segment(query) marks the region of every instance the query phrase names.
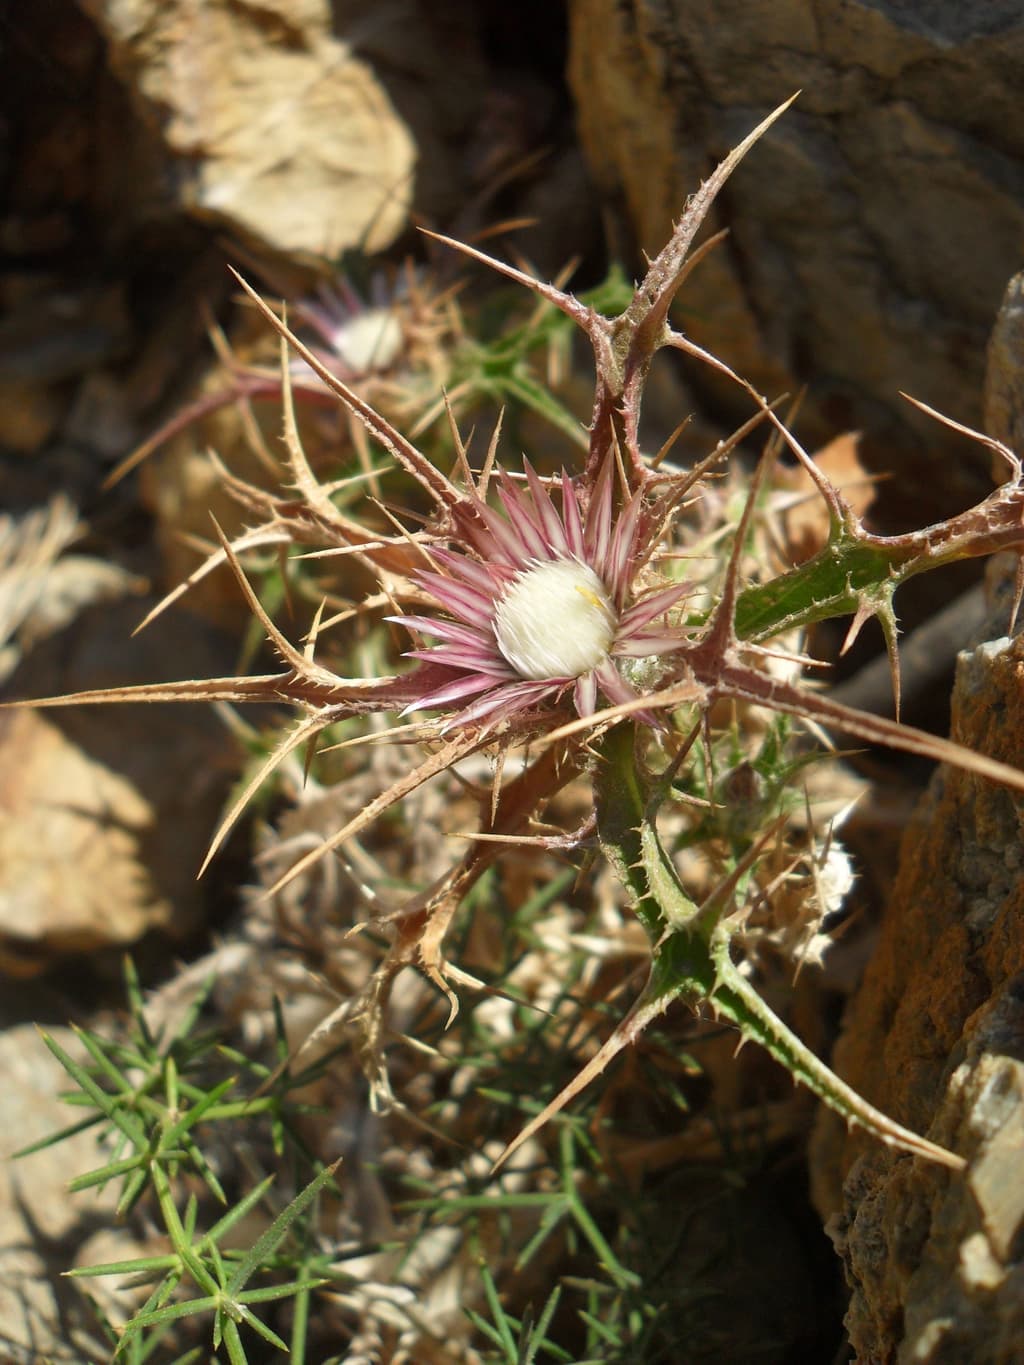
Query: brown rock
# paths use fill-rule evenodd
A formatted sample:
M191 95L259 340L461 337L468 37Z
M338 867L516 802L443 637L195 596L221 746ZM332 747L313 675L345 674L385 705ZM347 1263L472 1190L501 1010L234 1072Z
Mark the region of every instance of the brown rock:
M834 1119L820 1120L812 1163L816 1199L823 1214L837 1209L831 1227L853 1290L848 1325L860 1360L980 1361L1016 1359L1024 1344L1024 1322L1013 1264L1020 1255L1022 1164L1024 1160L1024 1014L1021 1009L1024 944L1019 816L1009 795L955 773L939 773L907 834L900 873L875 961L849 1013L835 1059L848 1078L885 1107L924 1128L932 1119L943 1140L972 1159L966 1179L952 1179L888 1156L844 1135ZM1019 696L1021 645L1002 641L962 656L954 702L954 720L961 740L1020 765L1024 752ZM1006 442L1017 440L1020 414L1019 279L1012 280L990 344L986 392L986 427ZM1004 619L1009 598L1005 571L995 593Z
M896 395L901 388L977 427L986 337L1006 279L1018 267L1024 224L1024 123L1018 115L1024 22L1018 3L912 5L831 0L811 7L793 0L765 6L727 0L710 13L694 0L572 0L570 73L581 139L598 189L632 242L650 252L660 248L687 198L709 171L769 110L800 89L799 101L741 165L718 202L713 227L729 226L731 237L688 281L679 299L676 321L765 391L811 384L799 430L814 445L847 427L863 428L869 462L900 473L915 522L968 505L987 490L986 458L911 413ZM747 415L747 399L697 368L690 378L717 411ZM894 504L893 487L881 490L882 503Z
M858 1359L866 1361L978 1362L1016 1359L1024 1348L1024 1305L1014 1264L1020 1253L1024 1157L1024 860L1021 855L1021 813L1009 792L960 772L939 771L906 836L900 871L874 960L844 1022L833 1064L844 1078L897 1120L930 1134L971 1161L966 1178L885 1151L827 1118L820 1123L814 1162L816 1202L824 1215L841 1208L831 1227L853 1290L848 1325ZM1002 640L961 656L954 701L955 738L1007 762L1024 766L1024 641Z
M50 385L42 383L7 381L0 378L0 444L4 449L26 454L34 452L54 433L64 413L65 404Z
M848 1324L859 1361L1004 1362L1024 1358L1024 1287L1019 1264L1024 1248L1024 864L1021 803L1008 792L959 771L938 771L905 836L900 869L874 959L847 1013L833 1063L842 1075L889 1114L937 1138L970 1160L964 1177L884 1152L822 1115L811 1156L814 1194L844 1261L852 1292ZM961 743L1024 768L1024 637L985 644L960 655L953 698L953 734ZM991 434L1009 444L1021 428L1020 276L1012 280L990 343L985 422ZM990 633L1007 620L1015 566L993 562Z
M844 1208L829 1228L844 1260L853 1293L847 1322L858 1362L925 1362L929 1365L1016 1361L1024 1351L1024 1282L1020 1273L1024 1147L1024 1074L1020 977L968 1022L959 1052L963 1059L948 1078L939 1123L943 1138L972 1157L967 1177L943 1175L869 1152L853 1164L846 1181Z
M986 430L1001 440L1019 455L1024 458L1024 271L1010 279L988 346L984 402ZM1005 461L999 459L995 477L1001 481L1006 477Z
M130 780L66 741L58 725L40 713L26 711L6 715L0 723L0 746L9 778L4 787L0 861L3 868L2 912L0 916L0 969L18 975L44 965L48 955L88 951L102 945L132 943L148 928L167 927L173 914L170 900L160 895L140 864L139 845L154 822L154 810Z
M0 712L0 921L0 971L17 976L38 973L61 955L132 943L153 928L179 939L194 928L203 909L203 890L195 880L234 766L234 748L224 728L209 709L166 706L81 707L41 712ZM132 643L130 633L151 602L137 599L85 610L71 625L40 644L11 680L11 695L28 697L183 676L208 676L229 671L229 653L207 627L184 614L169 617Z

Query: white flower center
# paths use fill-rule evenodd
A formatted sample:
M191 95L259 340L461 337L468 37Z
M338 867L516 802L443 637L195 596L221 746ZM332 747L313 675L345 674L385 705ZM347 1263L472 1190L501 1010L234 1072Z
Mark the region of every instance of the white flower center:
M396 359L402 347L404 338L400 322L392 310L372 308L356 314L336 328L333 339L334 348L345 363L355 372L360 374L389 368Z
M616 632L616 616L604 585L591 568L572 558L539 563L519 575L498 603L494 619L495 636L502 655L523 678L537 680L560 677L578 677L596 666L606 655Z

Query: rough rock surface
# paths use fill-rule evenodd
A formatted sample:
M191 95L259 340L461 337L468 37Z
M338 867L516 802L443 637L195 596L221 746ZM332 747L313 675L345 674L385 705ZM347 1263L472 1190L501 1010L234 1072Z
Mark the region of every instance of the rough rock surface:
M987 431L1024 458L1024 270L1009 281L988 347L984 405ZM998 471L997 478L1005 477L1005 467Z
M68 1268L142 1254L122 1229L113 1230L116 1187L68 1196L68 1176L91 1170L103 1159L94 1132L85 1132L14 1163L8 1159L13 1151L58 1131L82 1116L59 1100L60 1092L70 1087L68 1076L46 1048L34 1026L23 1024L7 1027L8 1019L0 1017L0 1072L4 1079L0 1108L0 1304L0 1359L13 1365L37 1365L41 1362L75 1363L106 1358L105 1343L96 1320L78 1286L61 1277ZM111 1300L106 1281L92 1281L92 1290L109 1315L124 1321L124 1305ZM80 1058L83 1050L71 1028L52 1028L48 1030L65 1050Z
M205 891L195 879L237 761L231 737L209 708L151 707L94 707L0 713L0 765L6 776L0 796L0 975L31 976L64 955L133 943L154 928L178 940L194 929L202 910ZM29 697L177 677L217 676L230 668L231 654L222 640L187 613L174 614L130 643L130 634L152 599L136 598L87 609L70 625L37 646L10 682L10 696Z
M1024 1299L1019 1261L1024 1227L1024 871L1021 810L1009 793L965 774L943 770L936 777L905 838L901 868L875 957L848 1013L833 1062L840 1074L886 1112L969 1158L966 1177L896 1154L826 1118L820 1124L814 1165L816 1202L825 1216L839 1209L830 1226L853 1290L847 1325L859 1361L992 1362L1019 1359L1024 1346ZM1024 764L1024 640L999 641L962 655L954 700L955 737L1009 763Z
M1019 117L1024 18L1015 0L973 5L941 0L914 5L891 0L787 0L772 4L725 0L710 13L695 0L571 0L570 74L584 149L598 189L634 247L657 251L687 198L714 165L771 109L800 89L799 100L739 168L715 207L714 227L729 226L730 238L686 283L676 318L691 334L767 392L811 384L800 427L813 445L851 426L865 429L867 462L899 473L915 504L901 510L890 487L881 494L897 518L958 511L987 490L987 459L913 414L897 396L902 389L977 427L986 338L1007 278L1019 267L1024 223L1024 121ZM735 415L745 402L706 371L690 375L704 399Z
M164 192L202 220L223 226L242 241L307 262L330 260L352 246L374 251L387 247L406 226L412 204L427 214L439 214L458 185L459 140L468 136L476 99L477 60L470 31L448 32L444 12L432 14L405 0L368 7L348 0L80 0L107 38L110 62L144 120L164 144Z
M899 873L873 961L847 1013L833 1061L840 1074L886 1112L965 1156L970 1163L963 1177L887 1151L823 1114L811 1158L815 1200L843 1258L852 1293L847 1325L859 1361L940 1364L1010 1362L1024 1357L1024 903L1024 808L1010 793L960 771L938 771L905 836ZM953 700L953 738L1004 761L1024 768L1024 635L978 646L960 656ZM1021 276L1011 280L990 344L986 390L986 429L1009 445L1020 440L1022 416ZM992 615L1007 620L1014 566L994 563L991 578L998 586Z

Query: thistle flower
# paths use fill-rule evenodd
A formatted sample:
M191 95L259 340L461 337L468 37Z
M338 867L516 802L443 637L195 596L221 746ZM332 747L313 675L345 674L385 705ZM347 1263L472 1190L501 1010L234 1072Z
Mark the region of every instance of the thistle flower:
M290 486L281 494L229 483L257 525L217 549L191 580L228 561L284 667L275 673L82 693L37 703L191 700L290 702L304 713L240 793L211 844L210 857L273 768L339 720L380 711L439 712L439 718L343 742L423 743L427 754L283 875L267 894L273 895L423 785L484 748L498 754L490 800L482 792L480 826L455 864L387 914L395 933L387 954L361 998L338 1008L362 1029L360 1049L375 1095L387 1099L380 1022L396 974L414 963L458 1004L446 980L445 935L456 908L509 841L551 849L573 848L595 833L651 939L651 977L626 1017L572 1082L506 1148L506 1159L675 999L701 1003L763 1045L839 1113L891 1143L956 1168L964 1161L886 1118L847 1087L771 1011L732 957L736 894L782 825L768 825L700 905L693 902L659 836L656 818L698 737L712 778L711 718L719 701L760 706L962 768L1024 792L1024 775L1004 763L892 720L854 710L767 669L778 636L820 620L854 612L850 638L873 615L883 624L897 681L892 595L903 580L934 565L1008 546L1020 552L1024 478L1018 457L986 436L976 438L1006 459L1012 478L981 505L936 527L891 538L872 535L762 396L727 366L670 325L669 308L686 275L718 239L690 252L696 232L733 168L788 106L782 105L752 131L699 188L624 312L610 317L559 288L443 237L439 239L518 282L580 326L595 350L596 385L586 458L578 475L545 481L526 463L522 481L498 474L496 506L487 501L488 476L497 458L497 432L482 477L474 477L453 422L460 477L450 479L244 285L257 307L293 349L280 378ZM741 572L768 457L758 465L711 608L696 628L662 620L687 592L687 585L648 582L651 559L687 542L672 521L685 496L763 420L810 474L829 511L829 542L811 559L762 583L744 585ZM301 449L291 397L296 356L349 411L433 504L422 529L384 536L345 515L332 498L344 484L320 484ZM641 397L652 358L662 347L680 350L736 384L753 400L755 415L688 473L666 473L640 449ZM291 543L351 557L375 574L378 590L326 622L318 614L304 649L296 648L268 617L237 561L242 550ZM314 656L320 635L336 622L395 601L427 605L427 613L389 618L434 642L411 650L416 667L398 676L342 678ZM601 761L593 765L594 813L577 831L535 833L537 814L580 771L595 744ZM688 730L660 773L647 771L645 727L686 705ZM508 750L539 735L544 741L506 781L502 759Z
M445 722L445 728L472 723L498 724L571 693L576 712L583 718L596 712L599 693L613 705L632 701L637 695L615 661L658 656L679 649L685 638L677 628L651 626L685 595L689 585L677 583L634 597L634 581L647 559L643 494L636 492L614 516L610 464L605 464L585 505L574 481L563 471L560 480L560 510L529 462L524 463L526 489L517 488L505 472L500 475L498 496L504 516L472 491L453 511L458 549L431 549L435 570L414 572L411 579L450 615L446 618L402 614L388 619L442 643L409 651L409 657L452 671L406 708L407 712L442 709L473 699Z
M375 273L365 299L343 273L319 284L314 294L290 300L288 310L308 340L315 365L296 353L288 362L288 378L293 394L306 405L336 407L330 380L334 376L384 400L404 419L420 415L428 393L412 379L419 374L431 376L429 394L447 372L448 316L441 299L431 295L411 265L394 280ZM109 483L117 482L161 447L198 422L235 403L256 400L276 400L282 397L282 373L239 356L217 325L210 326L210 338L223 378L177 411L122 460L109 476Z
M373 277L370 303L366 302L342 274L333 283L321 282L314 296L301 299L293 305L293 311L324 345L317 350L330 368L349 381L391 368L401 355L405 338L399 310L409 307L409 280L390 291L382 275ZM303 360L297 357L292 363L293 375L299 379L327 388ZM410 281L415 284L415 277L410 273Z

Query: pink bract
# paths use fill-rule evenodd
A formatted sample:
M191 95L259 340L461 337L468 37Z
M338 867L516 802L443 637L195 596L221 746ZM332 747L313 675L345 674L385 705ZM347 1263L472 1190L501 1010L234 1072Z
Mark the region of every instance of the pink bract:
M412 579L449 614L446 619L411 614L388 618L414 631L441 641L439 645L410 651L409 657L450 670L451 675L407 706L405 711L442 710L469 701L447 720L445 728L480 722L496 724L558 700L570 691L579 716L593 715L600 695L614 705L633 700L638 694L622 674L616 660L657 656L677 650L687 641L680 629L651 625L687 593L689 584L678 583L634 596L636 578L647 557L646 537L642 532L643 492L634 492L615 515L610 465L604 465L585 504L573 479L563 471L559 480L560 507L530 464L524 463L525 487L518 487L504 471L498 477L499 512L473 493L454 510L458 548L432 548L428 554L436 568L415 572ZM575 590L611 614L610 640L591 667L537 677L518 669L501 639L501 613L518 587L555 566L577 567L579 582ZM553 607L546 620L542 608L533 624L540 644L558 657L558 630L566 628Z

